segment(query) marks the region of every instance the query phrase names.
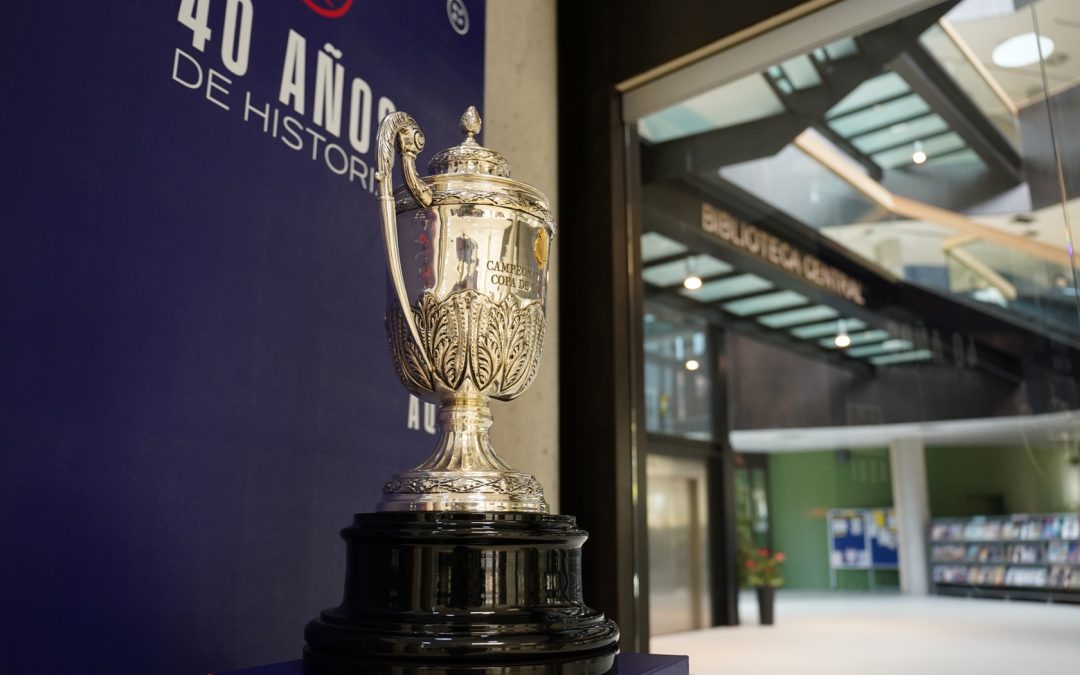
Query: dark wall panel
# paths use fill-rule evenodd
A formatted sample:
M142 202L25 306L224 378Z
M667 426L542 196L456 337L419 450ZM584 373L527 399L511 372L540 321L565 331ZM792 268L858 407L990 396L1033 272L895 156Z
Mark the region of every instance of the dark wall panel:
M1055 155L1054 142L1060 155L1067 198L1072 199L1080 195L1080 140L1075 132L1075 121L1080 114L1080 87L1072 87L1051 97L1046 101L1038 102L1021 109L1019 119L1026 177L1030 187L1033 207L1037 209L1061 203L1062 199Z
M1014 384L977 371L930 363L878 368L868 372L842 367L824 360L812 358L733 332L728 339L731 429L754 429L823 426L843 426L851 424L915 422L1022 414L1028 402L1023 391Z
M676 3L651 2L647 0L630 0L626 2L603 3L617 9L604 18L610 22L612 57L610 75L614 84L690 53L804 3L794 0L764 0L760 2L710 2L706 0L682 0Z

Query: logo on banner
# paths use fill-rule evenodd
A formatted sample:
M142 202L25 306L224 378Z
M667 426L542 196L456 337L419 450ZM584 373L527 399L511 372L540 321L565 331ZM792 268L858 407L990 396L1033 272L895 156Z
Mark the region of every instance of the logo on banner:
M456 33L463 36L467 34L469 30L470 24L468 12L463 0L447 0L446 10L451 26Z
M349 10L353 4L353 0L303 0L308 7L321 16L333 19L339 18L345 15Z

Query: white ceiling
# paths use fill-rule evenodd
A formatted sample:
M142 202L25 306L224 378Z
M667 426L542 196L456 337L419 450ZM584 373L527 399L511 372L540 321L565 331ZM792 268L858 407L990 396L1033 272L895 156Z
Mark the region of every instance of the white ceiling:
M651 142L659 143L716 129L720 129L783 113L784 107L760 73L756 73L709 91L641 119L638 124L640 136Z
M995 47L1008 38L1025 33L1036 32L1051 38L1057 46L1048 59L1046 71L1049 86L1051 90L1080 82L1080 2L1076 0L1039 0L1020 10L1003 13L1001 0L965 0L945 16L1013 101L1021 105L1042 94L1043 89L1042 76L1039 64L1018 68L1005 68L995 64L991 56ZM1036 18L1039 30L1035 31Z
M841 223L821 228L822 232L871 260L878 260L875 248L884 238L917 239L934 249L933 253L927 252L927 256L909 260L905 259L905 264L931 264L935 260L940 261L940 246L945 240L958 235L956 231L932 222L899 219L881 222ZM1032 211L1007 211L999 213L981 213L973 216L974 221L1012 235L1024 237L1066 250L1068 225L1076 232L1080 219L1080 199L1074 199L1067 204L1069 219L1066 224L1065 212L1059 204Z

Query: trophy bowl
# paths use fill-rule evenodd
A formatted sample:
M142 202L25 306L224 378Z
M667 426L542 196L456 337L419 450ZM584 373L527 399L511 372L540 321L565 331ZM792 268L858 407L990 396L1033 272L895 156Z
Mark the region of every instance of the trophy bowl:
M424 463L386 482L378 511L467 511L548 512L541 485L533 476L511 470L496 454L487 433L492 421L488 399L511 400L525 391L536 375L543 349L548 254L555 228L546 198L533 187L510 179L509 165L501 155L475 142L482 122L475 108L470 107L461 119L464 143L436 154L429 164L429 177L417 177L415 158L424 145L424 136L411 116L396 111L382 121L378 136L378 173L384 240L391 283L385 324L396 370L404 386L417 397L439 404L441 433L434 452ZM395 150L401 153L404 184L395 190L390 187Z

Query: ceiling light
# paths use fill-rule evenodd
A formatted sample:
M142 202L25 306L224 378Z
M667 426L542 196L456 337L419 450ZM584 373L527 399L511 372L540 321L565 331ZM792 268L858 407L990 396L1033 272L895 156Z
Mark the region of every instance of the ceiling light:
M697 371L700 367L699 361L692 359L685 361L685 368L690 371Z
M695 256L689 256L685 258L686 270L686 276L683 281L683 286L688 290L697 290L702 287L703 282L696 270L696 261Z
M1055 46L1053 40L1046 36L1037 36L1033 31L1009 38L997 45L992 52L992 60L998 66L1010 68L1019 68L1037 63L1041 58L1045 59L1053 53Z
M834 343L837 348L844 349L850 346L852 342L847 330L846 323L842 318L838 323L838 332L834 339Z
M684 278L683 285L687 290L697 290L701 288L703 284L702 280L698 275L692 274Z
M914 146L914 151L912 155L912 162L917 165L920 165L926 162L928 157L926 152L923 149L921 141L915 141Z

